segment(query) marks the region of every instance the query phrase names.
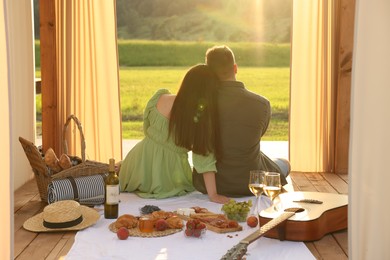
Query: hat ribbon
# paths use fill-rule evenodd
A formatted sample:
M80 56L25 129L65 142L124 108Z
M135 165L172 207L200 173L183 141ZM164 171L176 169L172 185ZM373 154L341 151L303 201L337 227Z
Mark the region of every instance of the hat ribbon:
M47 228L67 228L72 227L77 225L83 221L83 218L81 214L80 217L74 220L69 221L65 222L48 222L44 220L43 222L43 226Z

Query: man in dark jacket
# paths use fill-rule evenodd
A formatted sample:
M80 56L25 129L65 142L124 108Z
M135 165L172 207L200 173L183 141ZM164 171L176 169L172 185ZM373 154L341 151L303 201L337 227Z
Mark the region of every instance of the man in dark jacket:
M249 172L256 169L281 173L281 179L282 185L287 184L286 178L290 170L290 165L288 161L284 159L271 159L261 152L260 147L260 140L267 130L271 116L271 108L270 103L266 98L249 91L245 88L244 83L236 80L237 67L233 52L226 46L216 46L207 50L206 55L206 62L216 73L221 81L221 85L218 91L218 107L220 131L221 135L220 146L220 155L217 159L217 172L215 176L216 189L219 194L233 197L253 195L248 188ZM193 183L196 189L207 194L202 175L195 172L193 174Z

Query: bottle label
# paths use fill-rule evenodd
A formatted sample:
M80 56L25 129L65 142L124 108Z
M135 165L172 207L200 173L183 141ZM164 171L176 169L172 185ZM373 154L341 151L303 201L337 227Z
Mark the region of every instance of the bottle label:
M110 205L114 205L119 204L119 185L107 185L106 188L106 204Z

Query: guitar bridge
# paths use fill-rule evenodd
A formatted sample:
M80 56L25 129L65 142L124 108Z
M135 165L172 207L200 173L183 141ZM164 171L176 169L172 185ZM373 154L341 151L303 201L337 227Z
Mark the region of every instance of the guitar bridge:
M311 199L303 199L299 200L296 200L292 202L305 203L318 204L322 204L323 202L319 200Z

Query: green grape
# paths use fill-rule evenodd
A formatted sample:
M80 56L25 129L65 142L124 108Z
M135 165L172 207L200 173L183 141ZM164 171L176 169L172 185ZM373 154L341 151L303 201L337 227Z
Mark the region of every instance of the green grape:
M240 222L246 221L246 218L252 206L252 200L238 202L233 199L231 199L226 203L222 206L221 210L226 214L229 219L236 220Z

